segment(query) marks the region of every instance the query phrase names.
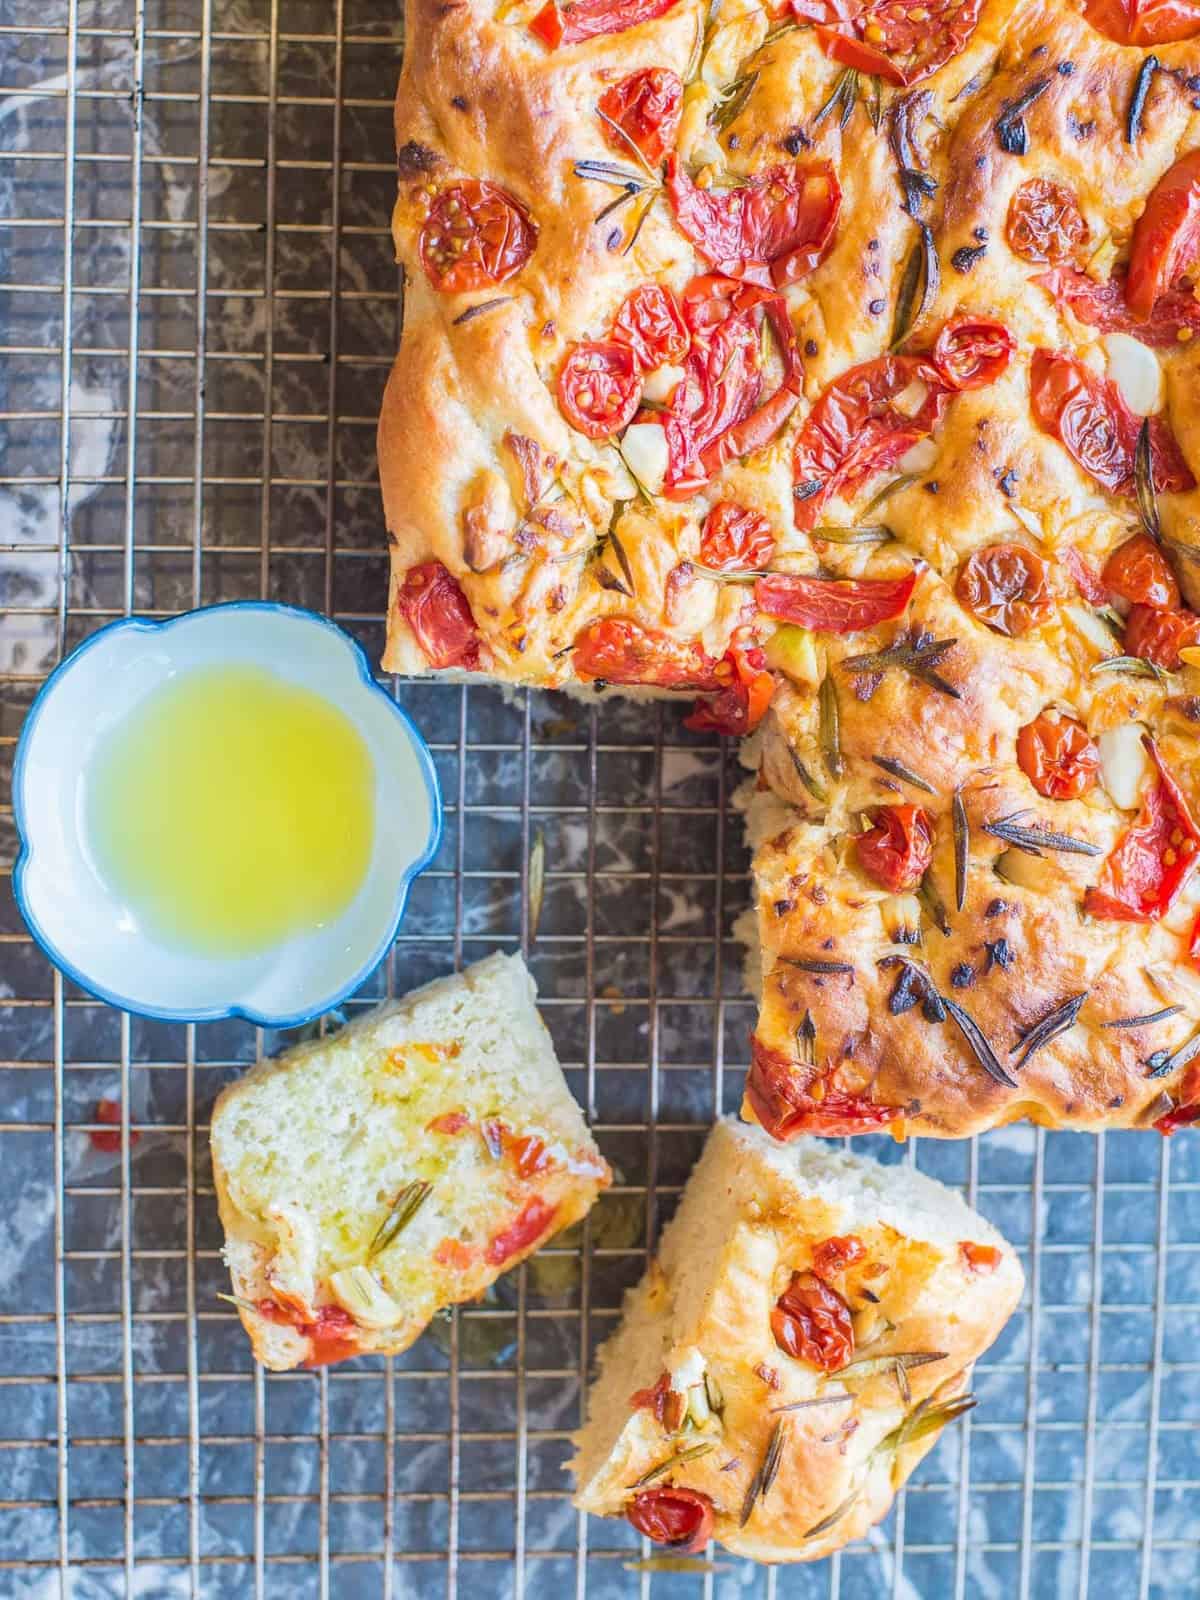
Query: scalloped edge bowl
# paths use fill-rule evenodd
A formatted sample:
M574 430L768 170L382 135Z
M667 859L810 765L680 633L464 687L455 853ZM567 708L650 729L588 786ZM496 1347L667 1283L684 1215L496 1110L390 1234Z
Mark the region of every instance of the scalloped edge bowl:
M162 620L120 619L93 634L52 672L30 708L17 745L12 799L20 847L13 877L17 907L44 954L75 984L122 1010L163 1020L192 1022L240 1017L268 1029L298 1026L335 1007L359 987L384 957L398 932L412 883L434 858L442 833L442 801L431 753L407 713L372 677L365 652L349 634L316 612L269 602L245 601L207 607ZM340 917L255 955L217 959L165 947L147 935L100 877L88 854L82 828L84 775L100 742L126 714L176 672L217 663L262 666L296 686L314 690L342 711L365 739L376 764L375 833L371 861L360 890Z

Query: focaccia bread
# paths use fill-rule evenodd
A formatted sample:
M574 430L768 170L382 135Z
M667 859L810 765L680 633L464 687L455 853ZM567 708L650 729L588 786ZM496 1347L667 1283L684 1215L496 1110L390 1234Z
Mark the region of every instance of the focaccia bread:
M701 1549L710 1537L734 1553L773 1562L816 1560L858 1537L886 1514L894 1495L947 1424L969 1407L969 1367L994 1341L1021 1297L1024 1273L1010 1245L957 1195L909 1167L884 1167L810 1140L780 1147L758 1129L726 1120L715 1127L644 1280L628 1295L620 1328L599 1352L599 1371L573 1465L580 1509L627 1518L642 1534L677 1549Z
M413 1343L438 1309L477 1297L493 1280L587 1212L611 1177L564 1082L548 1032L536 1011L534 985L520 957L499 954L368 1013L339 1032L261 1064L222 1093L213 1109L211 1138L214 1176L235 1300L257 1357L273 1370L323 1364L361 1353L398 1353Z
M1027 1113L1052 1126L1177 1126L1200 1117L1200 928L1193 866L1200 837L1200 298L1200 40L1169 6L1039 0L794 0L783 10L744 0L594 0L444 8L415 0L396 114L400 179L393 234L408 280L404 337L380 421L380 461L392 554L388 668L483 673L506 682L699 697L690 727L759 736L749 751L762 785L793 810L756 829L757 926L765 983L749 1109L780 1134L885 1125L952 1137Z

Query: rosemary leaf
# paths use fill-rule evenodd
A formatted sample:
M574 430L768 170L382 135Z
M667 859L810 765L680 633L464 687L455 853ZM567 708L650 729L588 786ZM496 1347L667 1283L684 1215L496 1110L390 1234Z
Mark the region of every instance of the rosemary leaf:
M822 785L810 772L806 765L797 753L789 747L789 753L796 773L807 792L820 804L827 804L829 798L827 790Z
M949 937L952 932L948 914L934 883L931 869L926 871L916 893L931 921L945 937Z
M1200 1052L1200 1032L1199 1030L1173 1052L1160 1061L1155 1061L1154 1057L1150 1058L1152 1065L1147 1077L1155 1079L1170 1075L1193 1060Z
M785 1423L780 1419L774 1424L763 1460L749 1486L740 1512L739 1527L745 1528L759 1499L766 1497L777 1476L782 1457L785 1432Z
M809 957L790 957L779 955L776 960L804 971L818 975L853 974L855 969L852 963Z
M906 1446L918 1442L932 1433L939 1432L948 1424L976 1407L978 1403L973 1395L967 1394L942 1403L932 1403L927 1397L876 1447L878 1452L894 1455Z
M1094 664L1091 669L1092 675L1111 673L1155 679L1161 683L1168 682L1168 674L1156 664L1139 657L1127 656L1117 656L1104 659Z
M831 1529L846 1515L858 1499L861 1493L861 1489L857 1488L827 1516L806 1530L802 1537L806 1540L815 1538Z
M677 1453L650 1470L635 1481L631 1488L639 1489L672 1471L679 1466L708 1454L716 1448L716 1440L706 1440Z
M810 1011L806 1007L805 1015L796 1031L798 1057L802 1065L816 1066L816 1028Z
M597 105L596 110L598 116L625 145L646 174L651 184L657 185L659 180L658 175L649 164L637 143L620 124Z
M873 129L877 134L882 127L884 111L881 79L876 75L872 75L870 79L870 96L867 102L867 112Z
M954 790L952 807L955 862L955 897L956 909L961 912L965 906L968 876L970 840L968 819L960 788Z
M879 545L893 541L896 537L890 528L882 524L851 527L820 525L811 530L810 538L845 546L862 545Z
M1050 88L1051 77L1046 75L1034 81L1015 101L1004 101L1001 115L995 122L995 133L1001 149L1007 154L1025 156L1029 148L1027 129L1022 115Z
M832 778L840 779L844 772L844 762L842 754L840 734L840 717L836 686L832 674L827 671L821 683L819 693L819 744L826 767Z
M735 78L709 112L708 124L723 133L737 118L745 107L759 77L759 72L755 70Z
M904 763L895 758L876 755L872 757L873 763L892 776L900 779L933 796L937 792L933 785Z
M1125 138L1128 145L1135 145L1142 131L1144 111L1149 92L1156 74L1161 67L1157 57L1151 53L1142 61L1136 76L1126 117Z
M1167 1019L1182 1012L1184 1008L1178 1003L1147 1014L1113 1019L1099 1024L1104 1029L1130 1029L1154 1024Z
M1080 1010L1090 991L1083 991L1062 1002L1024 1035L1020 1043L1011 1054L1021 1053L1014 1063L1014 1070L1022 1069L1035 1052L1072 1027L1076 1021Z
M643 203L631 233L622 251L622 255L627 255L631 252L654 205L657 191L652 191Z
M907 339L928 308L937 293L940 280L940 268L937 250L930 227L918 218L914 217L919 237L909 256L901 279L893 321L890 344L893 350L901 346Z
M1040 856L1044 850L1095 857L1104 853L1099 846L1041 826L1027 827L1020 824L1016 819L1022 812L984 823L985 832L1033 856Z
M628 591L631 596L636 595L636 584L630 562L625 550L614 527L610 527L608 538L628 586Z
M531 850L528 868L528 936L531 947L536 939L543 903L545 879L545 841L543 829L537 828Z
M469 307L453 319L453 325L462 325L487 312L501 305L512 302L513 296L500 296L483 301Z
M898 1369L905 1371L948 1359L946 1352L929 1351L925 1352L894 1352L875 1357L863 1357L839 1369L837 1375L840 1380L850 1376L871 1377L890 1373Z
M854 1401L855 1396L848 1391L830 1396L796 1402L776 1407L772 1407L769 1414L776 1415L796 1412L808 1409L821 1408L836 1404L841 1404Z
M249 1311L257 1311L257 1307L253 1302L239 1296L222 1292L217 1292L216 1299L232 1304L240 1310Z
M572 170L575 176L588 181L594 181L629 190L633 193L641 192L647 185L641 174L629 168L612 163L588 159L575 162Z
M396 1195L386 1216L380 1224L367 1249L365 1259L368 1263L390 1246L404 1229L409 1225L428 1198L433 1186L425 1180L418 1180L405 1185Z
M894 493L909 486L918 481L920 474L907 473L899 475L883 486L871 499L863 509L863 516L867 517L889 498Z
M1136 499L1140 518L1144 529L1149 536L1157 542L1161 542L1162 534L1154 480L1149 418L1143 419L1138 435L1135 452L1135 481Z
M1000 1062L994 1050L978 1025L962 1007L946 996L941 996L946 1010L956 1025L978 1063L993 1080L1006 1087L1015 1089L1019 1086Z
M811 120L810 128L815 130L836 107L839 113L839 126L844 129L858 99L859 72L854 68L846 66L839 74L829 96L818 109Z

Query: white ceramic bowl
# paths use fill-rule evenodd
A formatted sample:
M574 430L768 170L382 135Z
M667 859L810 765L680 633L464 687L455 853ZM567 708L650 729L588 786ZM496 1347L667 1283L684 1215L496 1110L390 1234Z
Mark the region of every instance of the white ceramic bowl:
M268 1028L295 1026L335 1006L358 987L383 957L396 935L412 880L430 863L440 840L443 809L430 751L403 709L372 681L365 653L345 632L315 613L275 604L247 602L204 608L163 622L123 619L95 633L55 670L32 705L18 744L14 776L14 808L21 849L14 872L16 902L37 942L53 962L77 984L123 1010L169 1020L200 1021L239 1015ZM97 746L128 712L174 673L194 666L258 665L324 697L349 717L374 757L376 828L371 861L361 889L343 914L328 925L255 955L217 959L179 952L154 941L104 883L89 857L83 835L83 775Z

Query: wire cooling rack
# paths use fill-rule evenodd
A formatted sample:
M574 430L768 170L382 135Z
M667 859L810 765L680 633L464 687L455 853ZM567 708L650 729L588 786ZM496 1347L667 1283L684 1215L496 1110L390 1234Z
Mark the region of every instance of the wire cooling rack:
M747 896L732 754L683 731L677 712L438 685L396 685L434 746L448 807L436 868L419 881L397 946L348 1011L505 946L528 949L566 1071L620 1180L584 1225L393 1361L365 1360L318 1374L265 1375L226 1306L205 1131L214 1093L249 1062L289 1041L233 1022L192 1028L132 1020L96 1003L54 974L24 933L11 898L12 812L4 806L0 965L0 1588L2 1596L411 1597L661 1596L1027 1600L1200 1594L1195 1502L1200 1483L1200 1138L1050 1136L1015 1128L968 1145L865 1143L961 1186L1023 1249L1027 1301L975 1375L981 1408L931 1454L882 1530L828 1563L776 1572L721 1557L705 1574L646 1572L633 1530L573 1513L562 1471L587 1369L718 1111L737 1105L752 1013L729 928ZM387 228L394 189L389 103L401 53L396 12L371 0L1 0L0 27L0 747L6 790L15 736L36 687L62 653L112 617L264 595L329 611L379 658L387 570L373 463L374 418L398 330L398 285ZM525 864L538 829L546 837L547 889L532 950ZM124 1118L113 1150L94 1120L99 1099L120 1098Z

